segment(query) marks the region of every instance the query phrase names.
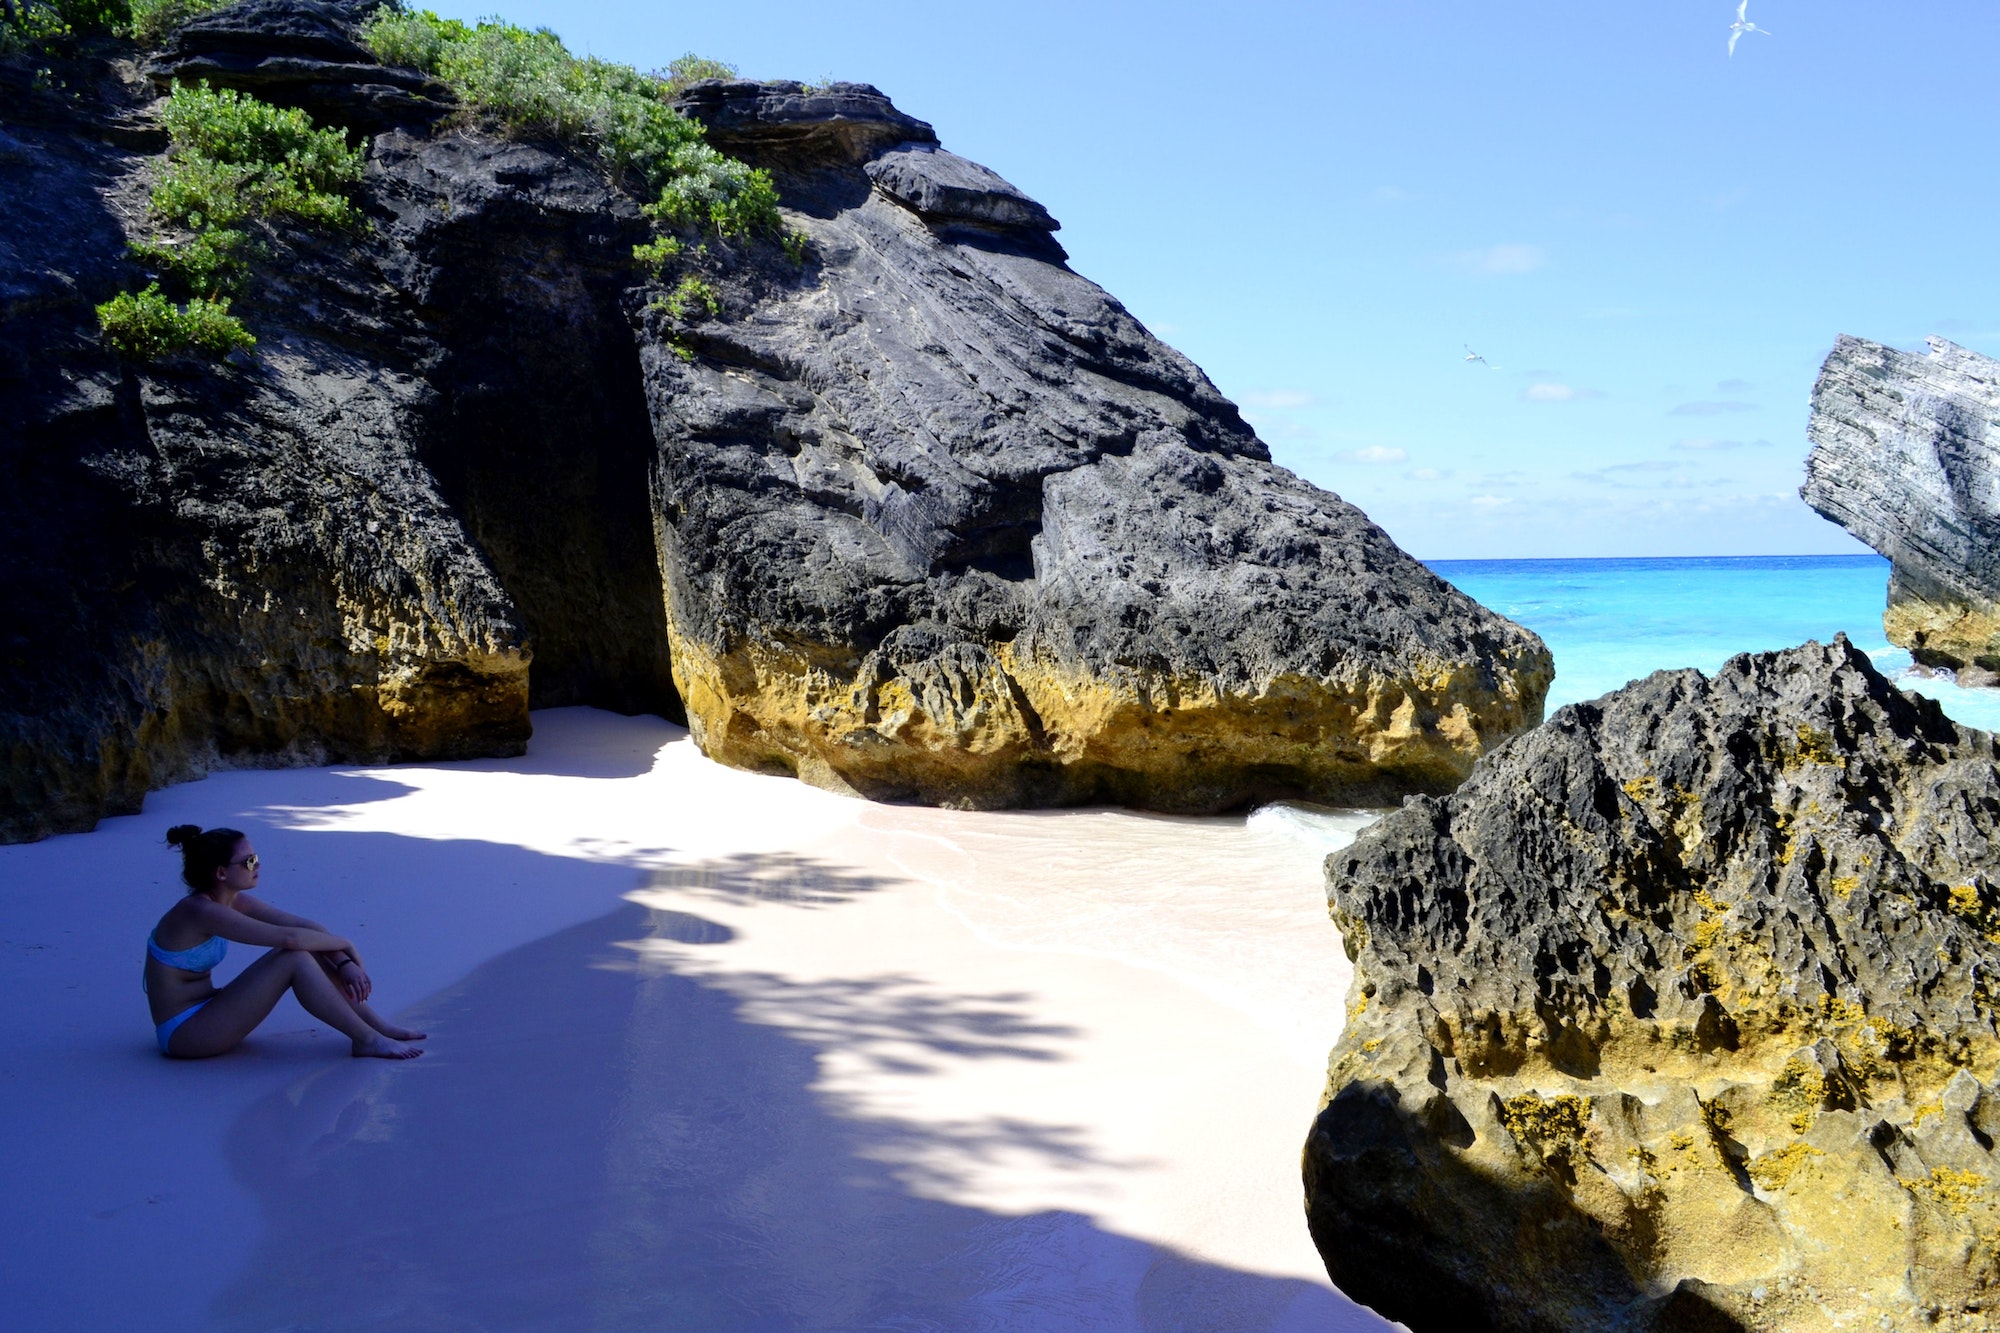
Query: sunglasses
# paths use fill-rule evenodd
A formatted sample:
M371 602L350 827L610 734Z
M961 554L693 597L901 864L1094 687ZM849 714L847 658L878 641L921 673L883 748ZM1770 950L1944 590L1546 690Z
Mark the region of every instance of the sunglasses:
M238 861L231 861L226 863L227 866L241 866L249 870L255 871L260 866L260 858L258 854L254 853Z

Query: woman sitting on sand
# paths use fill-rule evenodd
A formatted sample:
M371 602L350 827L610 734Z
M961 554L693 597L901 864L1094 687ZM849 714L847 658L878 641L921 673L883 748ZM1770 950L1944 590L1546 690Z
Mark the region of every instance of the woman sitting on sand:
M248 892L258 884L259 859L247 837L237 830L180 825L169 830L166 841L182 850L184 879L191 891L162 917L148 939L144 981L162 1054L188 1059L219 1055L237 1046L270 1012L288 989L311 1015L351 1038L353 1055L407 1059L423 1053L409 1044L425 1036L386 1022L365 1003L373 987L350 940L331 934L317 923L271 907ZM226 952L225 940L270 949L227 985L217 990L209 976Z

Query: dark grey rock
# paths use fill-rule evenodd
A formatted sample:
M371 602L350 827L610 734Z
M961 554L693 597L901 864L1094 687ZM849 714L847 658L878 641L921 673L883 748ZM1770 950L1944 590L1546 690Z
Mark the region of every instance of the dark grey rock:
M838 81L818 88L793 81L730 80L701 80L684 89L675 100L676 109L705 125L711 145L736 156L750 146L764 162L806 170L825 165L858 165L899 143L937 143L933 127L896 109L887 97L871 85Z
M1105 799L1172 809L1213 809L1280 792L1356 802L1454 786L1483 747L1536 721L1551 669L1541 642L1441 583L1352 507L1286 473L1201 372L1063 262L1038 209L986 169L900 138L869 163L796 165L794 93L712 84L736 106L784 105L765 142L754 118L732 112L730 150L771 169L812 244L811 266L748 265L729 276L721 318L649 322L646 367L660 456L658 489L678 680L699 740L713 755L883 797L991 804ZM670 339L699 352L684 362Z
M0 494L0 586L7 588L0 682L0 840L87 827L103 813L135 810L147 789L226 765L517 754L528 734L528 707L578 703L675 714L645 478L653 446L624 306L632 243L648 234L634 201L611 190L593 164L492 138L384 136L373 145L364 194L375 227L360 237L272 232L236 309L261 342L253 359L124 366L102 348L91 307L126 282L124 241L142 229L153 163L106 144L93 117L122 118L128 107L71 103L5 130L34 160L0 178L0 461L9 483Z
M1925 356L1842 335L1827 358L1813 393L1809 435L1814 445L1801 495L1812 507L1891 560L1892 572L1884 623L1889 637L1927 666L2000 668L2000 495L1993 482L2000 465L2000 363L1935 337Z
M1061 225L1040 205L990 170L929 144L904 144L866 163L864 169L870 180L892 199L933 223L965 223L1002 230L1056 231Z
M1453 796L1412 800L1327 861L1329 898L1356 967L1349 1017L1305 1156L1309 1220L1331 1275L1350 1294L1416 1329L1983 1327L2000 1272L1984 1243L2000 1203L1989 1122L2000 1113L1994 999L2000 955L2000 786L1994 737L1951 724L1928 699L1899 692L1844 640L1733 659L1715 676L1663 671L1594 702L1571 706L1483 761Z
M359 25L377 5L336 0L238 0L233 4L195 17L175 31L147 64L146 73L164 89L176 82L234 89L273 103L304 109L318 121L369 135L399 126L427 124L450 111L455 102L447 87L419 71L384 66L359 42Z

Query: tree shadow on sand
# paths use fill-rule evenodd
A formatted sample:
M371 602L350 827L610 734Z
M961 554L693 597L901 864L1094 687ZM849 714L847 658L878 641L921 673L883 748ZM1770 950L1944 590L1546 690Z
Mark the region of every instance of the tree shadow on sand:
M247 1110L230 1135L233 1168L265 1206L266 1236L212 1315L226 1329L1036 1329L1231 1330L1380 1329L1380 1322L1316 1284L1235 1271L1104 1231L1072 1212L1011 1216L915 1197L875 1155L889 1138L933 1131L841 1117L814 1093L815 1047L784 1030L746 1021L735 996L634 956L633 941L666 937L690 948L731 939L729 928L693 914L628 906L495 959L408 1016L433 1032L435 1054L404 1066L345 1061L303 1078ZM1057 1058L1048 1045L1062 1030L1026 1022L1010 996L974 996L960 1014L934 1000L913 1007L839 988L808 1000L900 1030L900 1041L1003 1059ZM954 1151L1031 1150L1086 1161L1081 1145L1047 1126L952 1126Z

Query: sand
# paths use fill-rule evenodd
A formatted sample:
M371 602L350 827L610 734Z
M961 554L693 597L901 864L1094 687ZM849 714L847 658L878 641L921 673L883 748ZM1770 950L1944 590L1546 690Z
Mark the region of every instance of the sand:
M0 853L0 968L13 1013L0 1035L6 1097L0 1274L10 1328L423 1329L1387 1329L1330 1288L1304 1229L1297 1163L1351 975L1319 889L1319 858L1366 820L1276 808L1234 819L1172 819L1106 811L986 814L878 806L711 764L670 724L576 709L539 713L528 757L437 766L228 772L153 794L142 815ZM360 1060L288 1000L240 1051L210 1062L159 1057L138 983L145 931L180 891L164 828L181 821L245 828L263 856L262 896L355 937L377 982L376 1007L431 1031L430 1054L406 1065ZM256 956L237 946L219 980Z

